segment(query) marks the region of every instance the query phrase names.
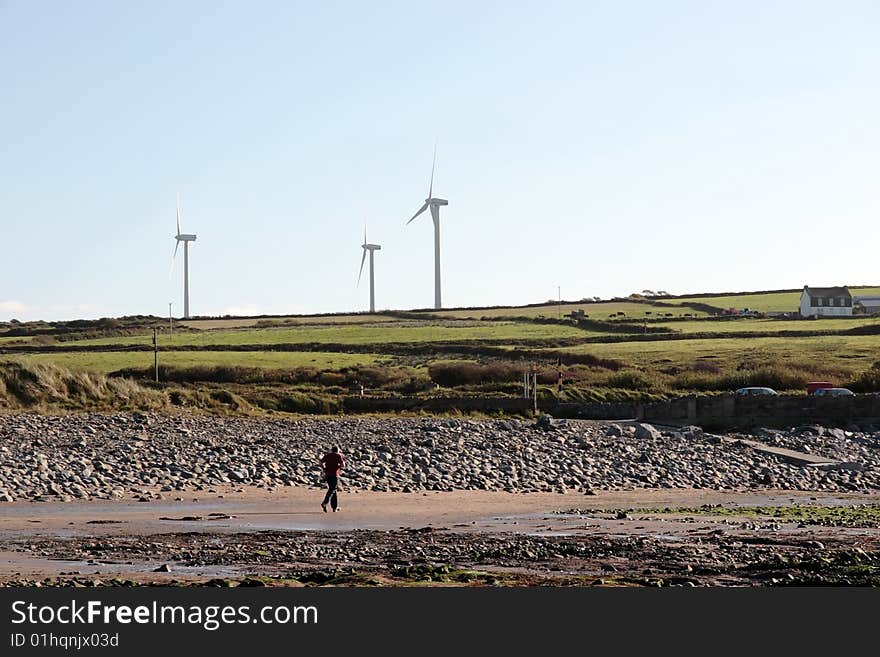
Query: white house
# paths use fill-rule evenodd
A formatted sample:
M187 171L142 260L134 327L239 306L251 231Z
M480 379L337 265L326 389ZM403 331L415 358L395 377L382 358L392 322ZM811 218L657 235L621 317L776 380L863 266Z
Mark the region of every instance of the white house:
M848 316L852 315L853 298L847 287L812 288L804 285L800 301L800 316L807 317Z

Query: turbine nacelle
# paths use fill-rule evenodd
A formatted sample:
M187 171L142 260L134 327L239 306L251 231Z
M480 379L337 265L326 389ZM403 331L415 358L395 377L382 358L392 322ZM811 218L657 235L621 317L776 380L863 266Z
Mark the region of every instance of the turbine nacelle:
M178 241L196 241L197 236L194 234L179 234L175 236Z
M364 243L366 244L362 244L362 248L366 250L381 250L381 245L375 244L370 244Z
M448 205L448 200L437 198L428 198L425 202L430 205L440 206L444 206Z

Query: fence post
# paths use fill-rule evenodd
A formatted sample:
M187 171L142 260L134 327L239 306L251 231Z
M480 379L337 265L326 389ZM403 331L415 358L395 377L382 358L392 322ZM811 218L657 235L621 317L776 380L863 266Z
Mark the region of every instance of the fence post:
M158 347L157 332L157 328L153 327L153 332L154 358L154 374L155 382L159 383L158 358Z
M538 410L537 380L537 372L532 374L532 379L533 409L535 414L537 414Z

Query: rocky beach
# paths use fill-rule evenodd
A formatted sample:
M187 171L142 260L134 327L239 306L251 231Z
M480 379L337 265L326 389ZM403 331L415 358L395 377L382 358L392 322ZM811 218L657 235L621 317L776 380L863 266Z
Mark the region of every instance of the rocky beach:
M374 418L279 420L134 414L50 416L30 414L0 415L0 501L150 498L226 485L272 489L289 486L320 485L319 458L333 444L339 445L347 460L342 482L345 487L373 491L420 491L487 490L513 493L682 488L728 490L770 487L782 489L849 492L880 490L880 431L805 426L724 436L705 433L699 427L664 428L647 425L566 421L474 420L423 418L399 419ZM828 458L828 463L809 468L752 448L745 440Z
M713 434L696 427L662 427L633 422L441 418L331 417L291 420L138 413L46 415L25 413L0 415L0 583L18 585L128 586L151 583L230 586L565 585L657 586L880 585L880 434L874 426L838 428L809 425L732 434ZM345 455L341 514L321 514L319 457L335 443Z

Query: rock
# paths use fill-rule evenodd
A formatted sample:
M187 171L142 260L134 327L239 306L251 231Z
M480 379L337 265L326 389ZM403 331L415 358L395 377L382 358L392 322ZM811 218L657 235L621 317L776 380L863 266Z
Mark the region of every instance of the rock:
M415 491L476 489L528 492L627 490L634 488L701 488L723 490L766 486L772 480L777 488L837 492L880 490L880 435L813 427L753 431L769 444L814 454L842 463L829 468L800 468L735 442L737 434L711 435L692 425L665 434L647 422L639 425L576 423L543 416L531 423L511 420L452 420L373 417L285 420L220 417L188 417L185 421L151 413L149 433L130 414L57 417L0 415L0 501L56 501L70 495L85 499L158 499L157 492L209 490L221 494L220 486L233 482L235 491L258 488L270 491L282 486L319 486L316 463L330 441L339 442L349 464L343 475L344 485L361 490ZM179 429L183 425L190 433L184 436Z
M662 436L661 432L651 425L643 423L636 423L634 437L640 440L657 440L663 437Z
M166 573L171 572L171 566L168 564L163 564L153 570L153 572L157 572Z
M245 578L239 582L238 587L264 587L267 585L264 581L254 578Z

